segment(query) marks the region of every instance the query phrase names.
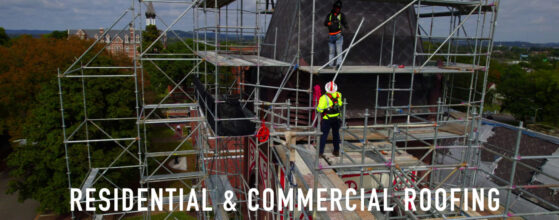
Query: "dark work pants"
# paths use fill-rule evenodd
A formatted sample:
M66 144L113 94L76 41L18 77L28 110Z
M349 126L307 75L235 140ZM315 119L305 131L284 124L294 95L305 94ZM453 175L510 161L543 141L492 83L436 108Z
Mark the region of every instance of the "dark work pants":
M320 146L319 151L321 155L322 153L323 155L325 146L330 129L332 129L333 138L334 152L339 152L340 137L339 134L340 124L340 120L337 118L332 118L330 119L323 119L321 125L321 132L323 133L320 140Z

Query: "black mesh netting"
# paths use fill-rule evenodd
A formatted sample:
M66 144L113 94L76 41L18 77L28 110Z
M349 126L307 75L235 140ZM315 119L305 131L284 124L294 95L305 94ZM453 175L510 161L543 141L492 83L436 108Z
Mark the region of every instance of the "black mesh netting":
M220 99L226 102L217 104L217 115L216 113L214 97L208 93L206 89L198 78L194 77L193 83L194 83L201 108L205 115L208 122L213 131L217 133L218 136L238 136L254 134L256 125L249 120L226 120L217 122L217 132L216 132L214 116L216 116L221 119L242 118L249 118L254 117L254 114L247 109L243 108L242 104L238 101L238 97L230 96L224 96Z
M263 47L261 55L290 63L300 50L299 64L303 66L310 64L312 42L314 44L314 66L320 66L328 62L328 29L322 24L332 8L332 4L337 0L326 0L316 1L316 15L314 41L312 39L312 20L313 0L282 0L277 3L265 37L264 43L274 44L277 30L277 47ZM414 57L416 18L416 12L412 6L370 36L364 40L350 51L344 65L357 66L387 66L391 63L408 66L412 65ZM336 82L340 91L347 100L347 111L346 116L352 118L362 118L366 107L370 110L375 108L376 93L378 93L378 106L399 106L408 105L410 92L404 90L395 92L393 103L388 102L388 93L384 91L377 91L377 75L379 88L390 88L392 84L392 74L353 74L349 73L338 76ZM395 2L360 0L343 0L342 12L345 16L349 27L343 30L344 40L343 49L348 47L362 18L364 18L364 23L358 35L358 39L382 23L407 5ZM413 84L412 105L435 104L440 92L441 79L432 74L416 74ZM267 85L278 86L284 77L286 69L277 68L271 69L262 68L260 72L261 83ZM412 87L411 76L407 74L397 74L394 79L394 88L406 89ZM333 74L320 74L313 77L313 86L318 84L324 93L324 83L332 80ZM291 77L286 86L292 88L298 85L306 89L309 82L303 77ZM260 98L270 102L276 93L274 89L260 89ZM295 99L293 95L288 92L282 92L277 100ZM255 71L249 72L247 77L255 83ZM418 39L417 52L423 52L422 41ZM299 18L297 13L299 5L301 9L300 30L298 26ZM415 65L424 63L424 58L418 57ZM299 100L309 99L300 96ZM391 53L393 47L394 53Z
M395 18L395 23L390 22L360 43L358 47L353 48L347 58L345 65L388 65L392 59L394 64L412 65L415 38L416 16L413 6ZM277 37L276 58L289 63L300 48L302 61L310 63L312 39L312 0L300 0L301 15L300 35L299 32L297 11L298 5L297 0L282 0L277 3L264 42L272 44L276 41L275 37L277 28ZM403 8L406 4L390 2L382 2L363 0L353 0L351 1L344 1L342 10L347 20L348 28L343 30L344 40L343 49L348 47L362 18L365 19L358 37L362 36L376 27ZM314 44L315 65L322 65L328 61L328 29L323 23L330 11L335 0L316 1L315 37ZM262 56L269 57L274 57L274 47L263 47ZM394 49L395 53L393 59L391 56L393 32L395 34ZM418 43L418 51L422 50L421 43Z

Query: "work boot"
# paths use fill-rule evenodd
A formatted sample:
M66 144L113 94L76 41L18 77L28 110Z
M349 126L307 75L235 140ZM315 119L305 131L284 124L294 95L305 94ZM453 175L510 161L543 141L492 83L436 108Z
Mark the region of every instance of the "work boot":
M333 151L332 153L335 157L339 157L339 151Z

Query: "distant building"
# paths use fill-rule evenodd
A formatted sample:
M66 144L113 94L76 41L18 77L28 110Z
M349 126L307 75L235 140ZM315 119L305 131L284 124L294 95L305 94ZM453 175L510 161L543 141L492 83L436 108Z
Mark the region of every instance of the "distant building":
M550 51L546 50L542 50L544 51L533 51L532 50L531 55L549 55L550 53Z
M506 63L510 65L516 65L527 61L514 60L512 61L507 61Z
M130 25L128 32L124 31L116 30L112 30L105 34L104 28L96 29L79 29L75 30L67 29L68 37L72 36L76 36L82 39L91 39L96 40L104 34L106 35L99 42L109 44L106 48L106 50L113 54L125 53L131 60L134 56L134 54L139 55L138 49L141 43L140 35L141 35L140 31L136 30ZM152 25L156 25L156 16L155 11L151 2L149 2L146 13L146 26ZM161 40L164 48L166 47L167 37L165 33Z
M527 71L525 72L530 73L534 72L534 69L526 67L522 67L522 70Z
M68 30L68 36L76 36L82 39L91 39L96 40L104 34L106 35L99 42L109 44L105 49L112 54L125 53L128 57L133 58L136 50L136 56L138 53L138 49L141 42L140 36L140 32L131 27L130 27L128 32L124 31L112 30L105 34L104 27L97 30L93 29L86 29Z

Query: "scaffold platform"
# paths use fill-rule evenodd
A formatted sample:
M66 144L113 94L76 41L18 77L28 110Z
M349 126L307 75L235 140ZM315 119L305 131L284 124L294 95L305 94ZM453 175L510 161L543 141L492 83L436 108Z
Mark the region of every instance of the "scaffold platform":
M81 191L82 195L85 195L88 188L91 188L100 170L99 168L92 168L88 174L81 188ZM82 197L82 201L85 201L85 197Z
M183 123L198 122L203 121L206 119L202 117L182 117L180 118L172 118L154 119L150 119L140 120L139 122L142 124L170 124Z
M167 174L153 175L142 178L141 181L143 183L159 182L163 182L171 180L188 179L196 179L205 176L205 173L200 171L195 171L197 172L191 172L177 173Z
M215 219L229 219L228 215L221 204L222 204L226 201L225 196L225 191L235 191L231 184L229 180L227 175L210 175L207 181L206 180L207 188L210 190L209 193L212 202L212 206L214 210ZM236 202L238 200L235 194L233 194L233 198L230 200Z
M431 140L437 138L439 139L456 138L462 137L465 133L464 126L455 126L445 125L440 127L436 132L435 128L431 127L421 128L410 128L406 130L405 128L401 128L393 138L389 131L385 129L381 129L374 131L367 132L366 136L366 140L371 141L382 141L392 139L396 141L409 141L414 139L421 140ZM361 141L365 140L362 128L354 128L350 127L345 129L344 128L343 137L345 141ZM329 135L328 140L331 141L332 139L332 135Z
M214 8L221 8L230 4L236 0L203 0L198 2L199 7Z
M206 61L207 61L217 66L228 66L232 67L241 66L249 66L272 67L287 67L291 65L285 62L260 56L254 55L225 54L217 53L213 51L200 51L196 53L196 54Z
M480 66L475 66L464 64L455 64L453 65L448 65L439 67L437 66L426 66L420 69L416 67L415 69L410 66L401 67L379 66L362 65L354 66L342 66L339 72L341 74L390 74L394 73L399 74L405 73L434 74L462 74L471 73L480 70L484 70L484 67ZM315 74L336 74L337 70L331 67L327 67L320 70L317 66L312 67L310 66L300 66L299 69L303 71Z

